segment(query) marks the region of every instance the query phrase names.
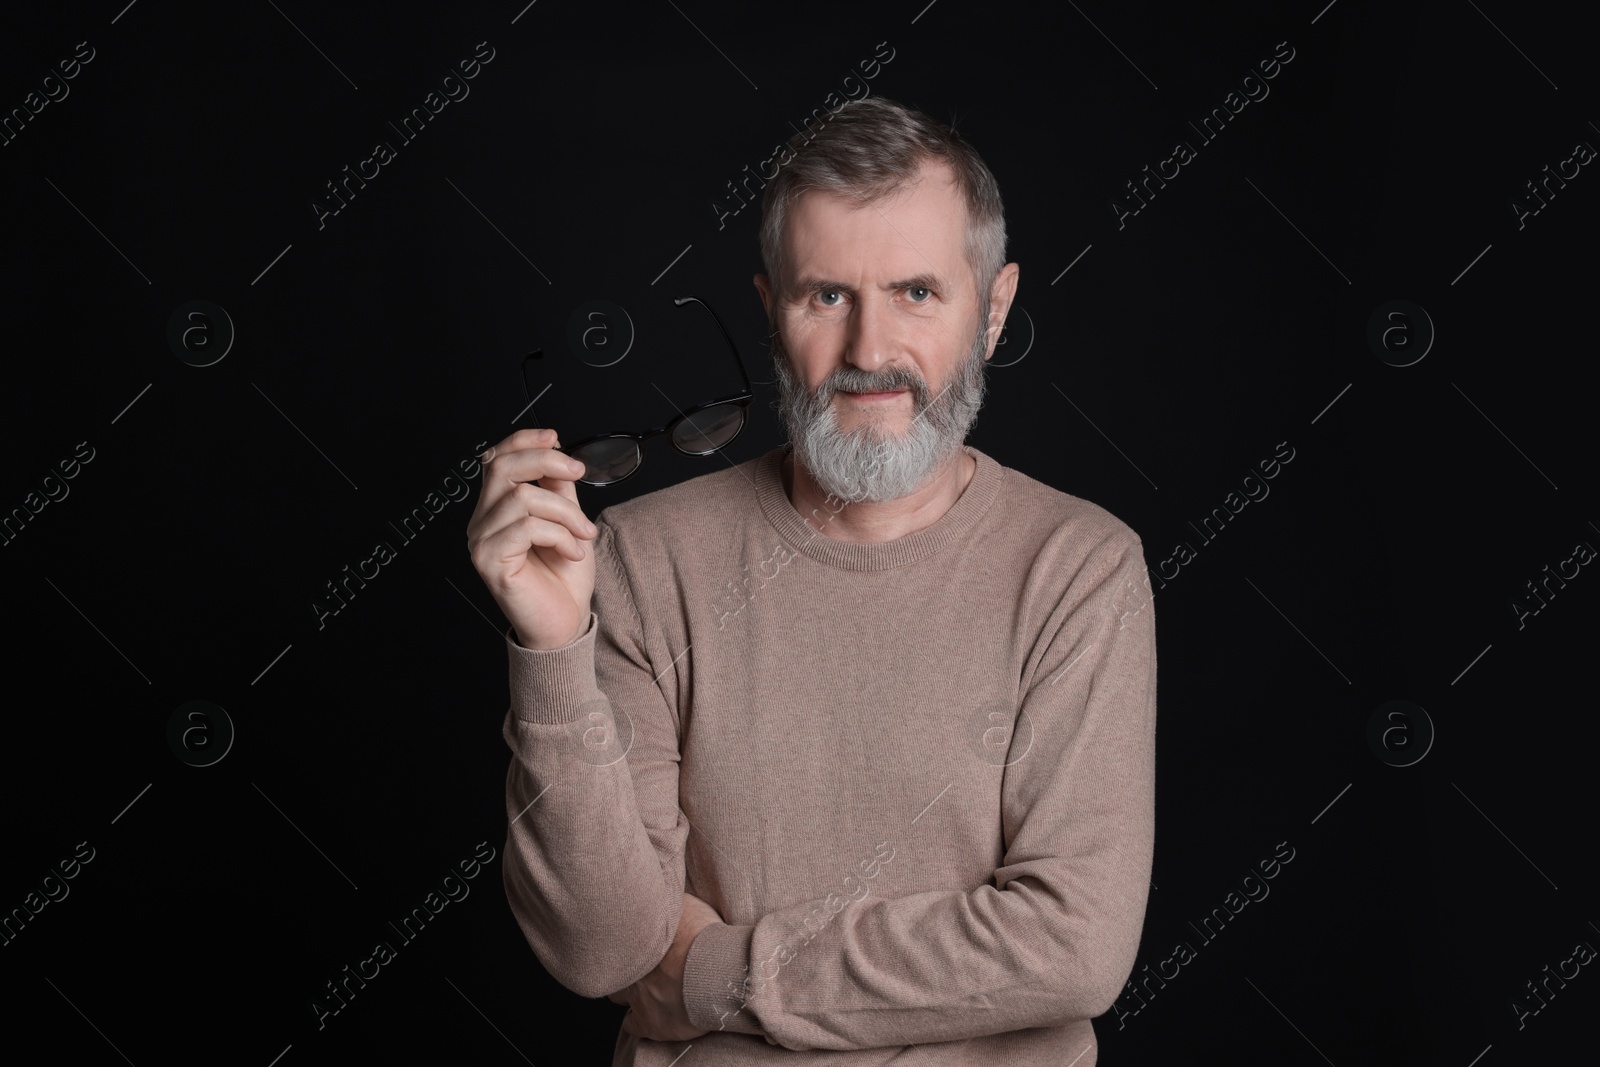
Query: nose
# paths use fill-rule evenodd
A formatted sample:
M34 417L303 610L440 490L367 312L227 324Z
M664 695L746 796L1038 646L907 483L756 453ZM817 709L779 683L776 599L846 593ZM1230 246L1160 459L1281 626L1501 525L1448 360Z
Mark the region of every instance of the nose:
M877 373L893 356L893 333L892 312L881 299L873 295L864 295L852 311L848 330L845 360L852 365L868 373Z

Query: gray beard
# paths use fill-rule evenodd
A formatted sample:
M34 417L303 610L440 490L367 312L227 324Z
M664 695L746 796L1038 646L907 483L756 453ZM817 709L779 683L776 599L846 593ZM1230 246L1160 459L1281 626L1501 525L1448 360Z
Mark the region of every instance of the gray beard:
M792 370L779 333L773 327L770 342L779 394L779 410L796 458L822 490L848 503L889 501L910 495L928 482L963 443L985 398L986 332L981 324L968 357L938 397L932 396L928 385L911 366L897 366L876 375L845 364L825 378L814 394L807 394ZM903 437L883 430L873 415L851 432L841 431L832 402L837 391L860 392L910 389L917 413Z

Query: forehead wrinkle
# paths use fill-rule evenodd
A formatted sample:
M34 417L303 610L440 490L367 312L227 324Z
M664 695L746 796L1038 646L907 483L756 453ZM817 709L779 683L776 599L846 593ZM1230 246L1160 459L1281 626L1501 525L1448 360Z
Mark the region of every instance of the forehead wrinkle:
M856 211L869 205L895 233L930 269L927 275L920 274L885 287L889 290L934 281L930 287L940 292L956 293L959 283L947 278L939 268L886 214L880 204L886 200L891 206L901 204L929 186L930 181L943 180L942 184L950 189L960 202L959 189L948 164L933 160L923 160L916 174L885 193L854 205ZM854 291L853 285L807 274L794 280L794 292L814 291L820 286L847 291ZM967 245L970 235L967 229L962 230L960 259L970 268ZM809 191L847 203L852 197L829 190L819 189ZM958 207L965 214L967 209L963 200Z
M928 264L934 278L941 278L940 272L934 263L912 242L894 224L882 210L874 202L873 207L880 216L913 251ZM942 291L946 291L946 287L942 285L937 287Z

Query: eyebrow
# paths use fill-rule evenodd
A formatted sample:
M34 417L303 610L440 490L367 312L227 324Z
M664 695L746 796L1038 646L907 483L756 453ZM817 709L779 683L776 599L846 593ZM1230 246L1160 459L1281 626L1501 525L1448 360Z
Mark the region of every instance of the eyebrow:
M892 281L883 287L886 291L893 291L905 288L925 288L938 292L948 291L948 288L941 279L932 274L924 273L903 279ZM821 291L837 291L853 293L857 290L850 284L813 276L806 276L796 280L796 291L800 293L811 293Z

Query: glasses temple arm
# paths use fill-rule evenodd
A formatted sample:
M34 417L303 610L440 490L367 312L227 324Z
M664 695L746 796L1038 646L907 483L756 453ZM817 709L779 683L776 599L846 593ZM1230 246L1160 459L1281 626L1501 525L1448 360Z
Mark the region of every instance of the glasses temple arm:
M698 298L690 296L681 298L674 298L675 305L682 306L690 302L699 303L711 316L725 340L738 366L744 385L745 392L752 392L751 385L742 357L727 330L710 306Z

